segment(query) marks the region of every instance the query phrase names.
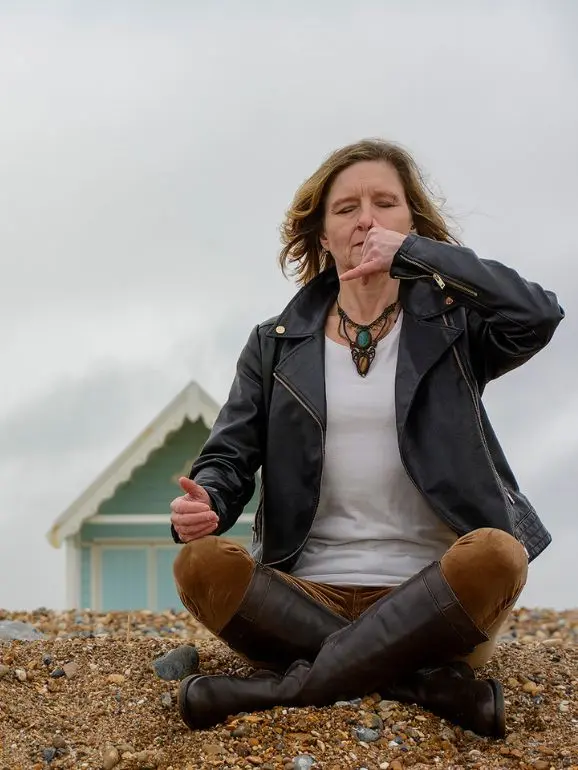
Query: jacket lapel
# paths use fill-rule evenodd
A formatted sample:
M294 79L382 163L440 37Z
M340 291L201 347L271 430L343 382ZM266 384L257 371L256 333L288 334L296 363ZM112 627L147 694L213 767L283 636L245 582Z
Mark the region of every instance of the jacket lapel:
M314 279L297 293L276 321L267 336L276 338L280 347L278 362L274 372L302 403L305 407L312 411L325 430L326 424L325 354L325 323L327 315L337 295L340 286L335 269L328 269Z
M396 420L399 437L401 436L405 422L419 384L425 375L451 346L463 332L463 329L446 326L440 317L429 319L419 318L408 312L404 312L401 331L395 383L396 397Z
M300 341L284 355L282 354L276 369L277 374L303 403L308 408L315 413L324 429L326 425L326 400L324 363L325 359L325 336L324 327Z

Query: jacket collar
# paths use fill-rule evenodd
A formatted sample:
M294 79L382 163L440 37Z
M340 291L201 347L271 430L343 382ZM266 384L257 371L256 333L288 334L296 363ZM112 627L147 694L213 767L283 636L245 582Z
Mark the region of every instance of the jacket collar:
M313 335L324 327L329 310L337 298L339 290L339 280L334 266L325 270L298 291L278 317L274 326L267 332L267 336L281 338L301 338ZM452 297L443 294L433 283L421 278L419 279L401 279L400 284L400 300L403 310L418 319L432 318L456 307L459 303Z

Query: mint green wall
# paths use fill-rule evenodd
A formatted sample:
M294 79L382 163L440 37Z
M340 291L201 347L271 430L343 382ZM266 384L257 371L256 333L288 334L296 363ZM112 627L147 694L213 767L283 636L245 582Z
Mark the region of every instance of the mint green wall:
M97 514L150 514L169 513L169 505L172 499L182 493L176 479L179 475L188 475L193 461L198 455L201 448L208 435L208 431L201 420L192 423L187 419L179 430L169 434L163 446L151 453L145 464L135 470L129 480L118 487L114 495L109 500L102 502Z
M179 476L189 474L192 463L199 453L209 433L202 420L192 423L187 418L180 429L168 435L164 445L152 453L145 464L134 471L130 479L119 486L113 496L101 504L97 512L102 515L127 514L150 514L169 513L170 502L182 492L177 480ZM258 482L255 494L245 509L245 513L255 513L258 502Z

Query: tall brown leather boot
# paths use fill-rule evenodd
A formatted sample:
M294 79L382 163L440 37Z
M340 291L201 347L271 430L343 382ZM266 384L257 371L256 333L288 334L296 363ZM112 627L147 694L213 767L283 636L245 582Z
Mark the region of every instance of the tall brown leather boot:
M495 679L477 680L473 671L466 662L455 662L444 666L419 670L390 685L381 692L382 697L406 703L414 703L455 724L481 735L502 738L505 734L505 703L501 684Z
M313 599L296 585L286 580L273 569L257 564L241 604L236 613L218 635L224 641L233 649L251 660L275 671L285 671L289 665L299 659L313 662L326 638L333 633L347 626L350 622Z
M294 706L326 706L340 699L349 699L383 689L422 667L441 664L456 656L468 653L478 644L488 639L487 635L479 630L465 611L441 572L439 562L434 562L419 573L393 590L356 620L327 638L313 662L299 661L291 665L283 677L273 675L246 679L222 676L195 676L184 679L179 690L179 709L184 720L191 729L212 726L239 712L267 709L277 705Z

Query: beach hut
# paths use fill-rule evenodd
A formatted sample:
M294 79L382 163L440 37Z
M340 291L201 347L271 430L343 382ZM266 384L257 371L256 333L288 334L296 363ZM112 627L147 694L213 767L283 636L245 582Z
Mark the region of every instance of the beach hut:
M178 477L187 474L207 437L220 407L197 383L191 382L54 522L47 536L52 546L65 548L66 602L68 609L91 609L97 611L183 609L174 587L172 564L180 546L174 543L170 534L170 501L181 493ZM255 495L228 536L250 547L253 520L258 502L259 486L257 481Z

